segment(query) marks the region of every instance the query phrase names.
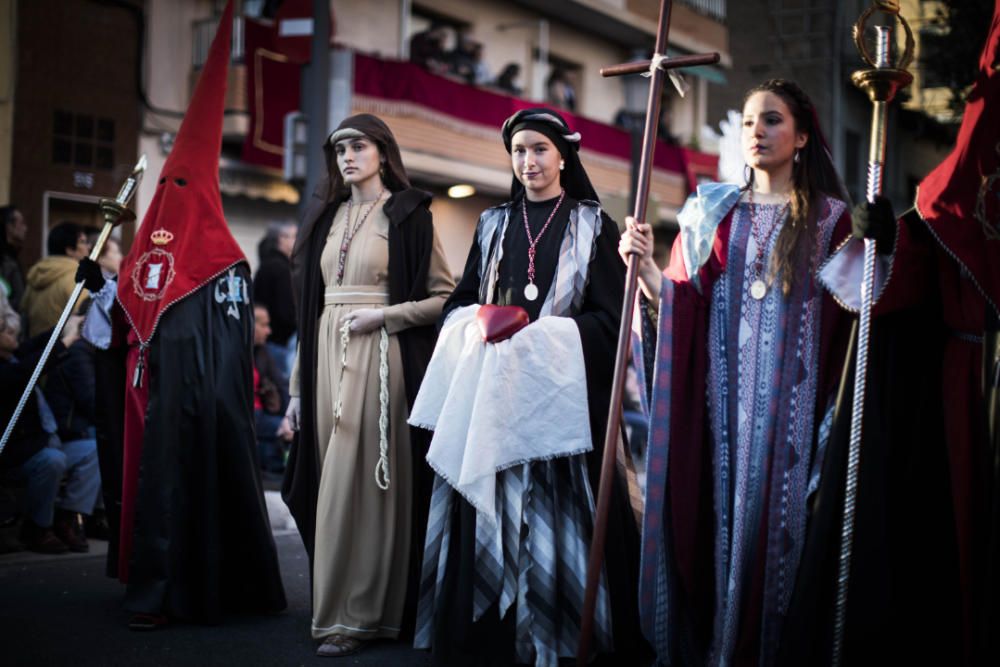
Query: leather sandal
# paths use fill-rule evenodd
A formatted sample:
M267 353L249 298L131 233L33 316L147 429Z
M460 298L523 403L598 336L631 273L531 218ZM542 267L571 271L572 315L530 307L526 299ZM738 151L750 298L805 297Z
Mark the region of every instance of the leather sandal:
M343 657L355 654L359 652L365 643L365 641L360 639L343 635L332 635L324 639L317 650L316 655L319 657Z

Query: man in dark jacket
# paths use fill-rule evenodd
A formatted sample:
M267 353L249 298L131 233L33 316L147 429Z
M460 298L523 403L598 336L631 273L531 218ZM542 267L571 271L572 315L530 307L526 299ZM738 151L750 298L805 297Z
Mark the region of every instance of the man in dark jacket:
M0 470L17 479L25 480L27 487L27 515L22 525L21 539L27 548L42 553L64 553L67 549L83 552L89 549L78 515L90 515L101 487L95 441L91 439L62 442L56 433L55 419L40 392L36 390L34 400L28 401L0 458ZM8 305L0 308L0 423L6 424L10 419L47 342L50 331L19 345L20 318ZM47 369L60 362L79 337L80 318L74 316L68 323L47 362ZM60 485L65 476L67 482L60 495Z
M255 304L263 305L269 313L271 332L267 340L267 347L287 381L290 374L297 343L295 314L293 296L290 259L297 235L297 225L290 223L272 225L260 246L260 266L254 279L253 296Z

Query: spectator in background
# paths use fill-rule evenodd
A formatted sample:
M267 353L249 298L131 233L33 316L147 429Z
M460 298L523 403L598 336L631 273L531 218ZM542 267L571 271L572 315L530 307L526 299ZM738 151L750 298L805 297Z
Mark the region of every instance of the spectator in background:
M258 446L261 469L266 473L283 473L285 468L285 447L282 435L292 433L288 427L282 428L288 393L286 377L278 368L266 344L271 331L268 309L260 303L254 305L254 407Z
M546 83L546 91L548 104L573 112L575 111L576 103L576 92L574 86L569 80L565 70L559 67L555 67L551 73Z
M267 345L273 358L286 382L290 375L297 344L295 307L293 295L290 258L297 236L297 227L294 223L272 224L259 247L261 263L253 282L253 301L265 307L270 317L270 332Z
M518 84L521 69L519 64L515 63L509 63L502 71L495 81L494 85L498 88L513 95L521 95L522 89Z
M97 451L95 410L96 396L96 350L92 344L81 337L68 347L66 354L50 369L43 391L44 396L49 405L56 423L58 436L63 443L70 443L80 440L90 440ZM108 526L102 498L98 497L97 502L86 523L87 536L103 539L108 538ZM82 304L79 316L84 317L93 302L89 300Z
M473 42L471 50L474 66L474 76L473 83L480 86L492 83L493 78L490 70L483 60L483 47L481 43Z
M449 69L447 55L444 49L445 27L439 24L432 24L427 30L417 33L411 38L410 49L410 57L411 61L437 74L447 73Z
M97 262L101 268L102 274L105 280L116 279L119 271L123 256L121 245L118 239L109 236L106 240ZM95 230L88 235L88 239L92 248L95 243L99 235L99 230Z
M38 261L27 273L27 287L22 300L21 309L27 320L28 336L33 337L54 327L75 287L75 277L79 260L87 256L91 249L84 227L72 222L61 222L50 231L47 241L48 256Z
M658 130L658 138L671 146L680 146L680 139L672 133L672 103L670 97L664 96L661 105L661 109Z
M460 35L455 49L449 54L451 65L451 73L460 77L469 84L476 85L484 85L490 83L492 78L488 68L482 61L483 44L476 42L465 35Z
M22 524L21 540L28 549L43 553L86 552L90 547L83 533L80 515L89 515L93 510L100 487L96 445L93 438L63 442L57 434L56 422L41 392L37 390L27 403L0 458L0 470L27 483L27 515ZM45 332L19 346L20 318L8 305L0 306L0 422L6 424L11 418L31 375L39 361L50 332ZM65 359L67 351L79 338L80 316L70 318L46 365L47 371ZM65 486L59 490L65 476Z
M20 309L20 302L25 290L25 280L23 272L17 258L18 253L24 242L27 230L27 225L21 212L13 205L8 205L0 208L0 221L3 225L3 229L0 233L0 291L15 310Z
M93 438L95 433L94 420L95 392L95 368L94 347L81 337L70 345L58 363L51 367L44 388L44 395L51 409L56 421L59 437L65 441ZM80 317L85 316L89 301L81 309Z

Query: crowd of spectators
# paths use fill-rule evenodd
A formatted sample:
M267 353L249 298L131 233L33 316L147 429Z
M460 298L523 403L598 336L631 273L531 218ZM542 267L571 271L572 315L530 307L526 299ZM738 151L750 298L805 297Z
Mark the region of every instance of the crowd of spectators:
M107 539L109 528L103 500L97 442L101 425L97 363L99 351L79 333L94 296L84 290L44 365L37 387L31 394L0 457L0 553L25 549L48 554L89 551L89 539ZM0 427L6 428L75 287L80 259L90 254L96 229L64 221L51 228L46 239L46 255L24 271L18 257L32 226L15 206L0 207L3 228L0 234ZM297 228L294 224L272 225L259 247L261 264L255 279L254 402L260 461L266 484L274 485L282 476L292 432L283 416L288 402L288 380L297 344L290 261ZM104 280L115 282L123 256L119 240L109 237L97 262Z
M410 60L436 74L455 77L471 85L491 87L513 95L520 95L524 90L520 82L521 68L518 63L508 63L496 77L483 60L483 44L472 39L461 30L441 24L432 24L429 28L413 35L410 44ZM448 49L449 32L454 33L453 47Z

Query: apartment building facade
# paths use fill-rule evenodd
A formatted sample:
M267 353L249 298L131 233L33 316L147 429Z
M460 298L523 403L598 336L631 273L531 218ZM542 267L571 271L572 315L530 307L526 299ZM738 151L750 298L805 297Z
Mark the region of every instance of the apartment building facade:
M433 210L453 271L460 272L479 211L504 200L511 180L508 158L498 137L502 112L548 101L546 81L558 68L573 90L572 119L584 133L582 156L608 211L621 220L630 207L631 136L620 127L623 111L643 107L645 79L603 79L599 68L646 55L653 47L659 3L654 0L331 0L331 57L339 63L331 69L329 117L318 120L329 127L349 113L376 112L394 128L414 183L435 193ZM114 193L121 176L142 152L150 165L135 202L140 221L182 118L224 0L137 0L122 10L80 0L10 1L17 40L6 55L16 72L11 129L9 193L39 223L22 258L28 264L41 255L48 223L73 211L54 211L50 191L73 195L82 216L97 197ZM257 243L271 222L297 221L304 192L300 180L287 181L281 167L281 118L273 113L297 110L302 94L268 67L289 66L288 57L261 40L262 30L306 46L311 38L311 1L238 1L220 171L224 207L234 234L254 265ZM730 59L725 23L726 2L719 0L675 0L670 53L719 51L721 65L689 71L686 97L667 90L663 125L674 141L659 144L652 182L651 210L658 221L669 223L697 179L709 175L713 159L697 151L700 128L708 122L709 96L725 82ZM431 73L408 61L412 37L433 25L444 26L445 48L453 49L459 38L479 43L488 80L477 86L445 73ZM56 113L64 107L88 111L93 117L93 160L108 164L108 139L99 147L99 127L113 140L112 169L51 162L59 140ZM492 81L511 63L520 68L519 93L499 89ZM0 96L0 181L3 175L5 98ZM447 195L450 187L470 185L474 195L458 198ZM70 105L50 90L76 91ZM44 81L37 76L41 56L48 62ZM71 38L83 25L89 37ZM264 15L278 5L278 16Z

